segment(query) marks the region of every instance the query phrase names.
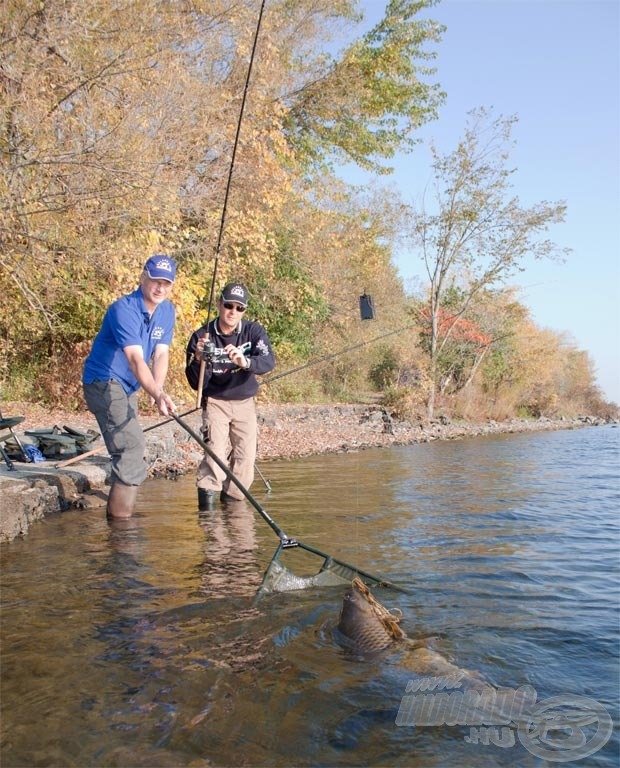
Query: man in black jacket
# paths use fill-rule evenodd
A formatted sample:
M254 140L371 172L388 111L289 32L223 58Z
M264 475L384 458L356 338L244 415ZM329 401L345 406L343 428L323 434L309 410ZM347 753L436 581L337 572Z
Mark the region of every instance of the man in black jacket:
M201 362L205 361L201 401L203 437L209 447L221 461L227 462L229 443L232 448L230 469L244 488L249 489L253 481L257 446L257 424L255 398L259 386L256 376L271 372L275 365L275 358L268 335L260 323L242 319L248 303L248 290L242 283L229 283L223 288L218 305L218 315L207 326L203 326L192 334L187 347L186 376L192 389L197 390L199 385ZM231 502L243 499L242 493L206 452L197 473L198 501L200 510L213 509L218 492L222 501Z

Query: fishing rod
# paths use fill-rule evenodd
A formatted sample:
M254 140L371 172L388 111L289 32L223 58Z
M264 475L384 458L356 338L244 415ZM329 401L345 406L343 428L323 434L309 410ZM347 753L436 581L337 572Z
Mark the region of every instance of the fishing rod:
M334 358L351 351L383 339L410 329L416 327L416 324L412 324L386 333L366 341L350 345L336 352L323 355L316 358L304 364L292 368L282 373L270 377L263 381L258 382L260 386L264 386L289 375ZM58 469L63 468L99 452L105 448L104 444L96 448L63 461L54 465ZM177 418L170 417L142 430L145 433L159 427L169 423ZM197 404L195 407L179 415L180 417L184 417L193 413L201 407ZM271 487L269 482L256 467L259 475L263 481L269 492Z
M255 57L257 43L263 15L265 0L262 0L249 63L232 152L217 240L215 251L214 266L211 283L206 324L208 329L213 303L218 264L220 255L233 172L239 140L242 120L246 102L253 62ZM201 403L206 361L203 356L200 366L196 405L193 409L185 412L182 416L189 415L199 408ZM75 462L99 452L104 446L102 446L59 463L54 468L63 468ZM168 423L175 419L169 418L142 430L143 433ZM267 488L271 489L269 484L265 481Z
M259 381L259 386L263 386L302 370L322 362L329 360L356 349L410 329L416 327L418 324L412 324L396 330L388 332L369 340L350 345L335 353L329 353L318 357L302 365L297 366L282 373L270 377L263 381ZM256 470L269 493L272 489L270 482L264 476L257 465L254 466Z
M61 469L88 457L100 452L106 447L104 443L97 447L86 452L78 454L70 458L55 464L53 468ZM168 418L143 429L142 432L145 433L171 422L176 419L172 416ZM184 417L193 413L197 410L197 408L193 408L179 415Z
M322 362L333 359L343 354L407 330L417 327L417 322L386 333L368 340L347 346L339 351L319 356L304 364L297 366L282 373L271 376L259 383L263 386Z
M221 216L217 242L215 252L214 263L206 321L207 333L212 311L218 265L220 255L229 197L232 184L232 176L239 142L242 120L244 112L252 69L266 0L262 0L257 23L241 104L232 153ZM203 355L200 366L196 400L196 408L200 407L201 403L206 363Z

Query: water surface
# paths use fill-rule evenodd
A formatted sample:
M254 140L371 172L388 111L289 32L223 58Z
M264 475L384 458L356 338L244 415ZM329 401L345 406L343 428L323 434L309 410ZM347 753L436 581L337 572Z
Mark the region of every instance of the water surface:
M198 515L193 475L176 480L149 481L142 490L134 519L110 525L101 510L65 512L36 524L25 539L2 545L2 768L43 766L537 766L550 764L524 747L513 728L514 744L509 747L472 740L469 726L396 726L396 717L414 673L394 653L367 660L354 657L337 643L332 628L337 619L344 588L334 587L256 597L265 570L279 542L276 534L250 505ZM554 697L587 697L618 718L619 429L603 427L441 442L260 465L273 490L269 494L258 476L251 492L287 535L401 585L407 591L381 590L375 594L386 606L403 611L402 627L459 666L476 671L498 687L533 686L539 702ZM610 768L618 764L617 732L599 751L574 764Z

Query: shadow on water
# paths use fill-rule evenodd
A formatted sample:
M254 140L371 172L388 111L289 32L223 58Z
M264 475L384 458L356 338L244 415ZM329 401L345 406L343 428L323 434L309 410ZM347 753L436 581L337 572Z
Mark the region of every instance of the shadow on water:
M174 481L151 481L142 489L136 515L129 521L108 523L100 511L69 511L34 526L26 539L2 546L2 766L400 766L538 766L542 760L521 744L514 727L511 748L470 738L469 726L396 726L399 707L416 674L397 652L360 660L338 644L334 630L345 589L322 588L255 597L279 539L247 503L198 514L193 476ZM539 701L565 695L593 698L617 718L618 430L595 429L439 443L269 464L262 468L274 488L269 495L257 480L252 492L288 535L410 589L407 594L381 588L374 593L387 607L403 611L402 627L413 640L423 641L444 657L502 687L534 686ZM615 736L587 760L588 766L615 767L618 744Z

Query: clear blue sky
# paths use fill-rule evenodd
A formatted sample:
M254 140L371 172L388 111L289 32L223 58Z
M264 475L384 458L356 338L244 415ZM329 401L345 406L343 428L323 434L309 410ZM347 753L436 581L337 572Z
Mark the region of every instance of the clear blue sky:
M549 235L559 245L573 250L565 264L530 262L516 284L522 287L521 298L539 327L570 334L578 348L588 351L596 369L597 381L607 399L620 403L620 28L618 0L445 0L424 14L448 27L439 46L435 77L448 97L439 119L423 128L418 137L435 141L442 153L452 151L464 130L468 112L477 107L493 108L493 114L519 117L511 137L517 142L511 158L513 191L526 207L542 200L567 202L566 222L551 229ZM396 171L391 181L410 203L417 199L430 179L429 153L425 145L395 160ZM398 256L397 264L404 281L422 274L421 262L410 254ZM386 0L361 0L366 28L383 16Z

